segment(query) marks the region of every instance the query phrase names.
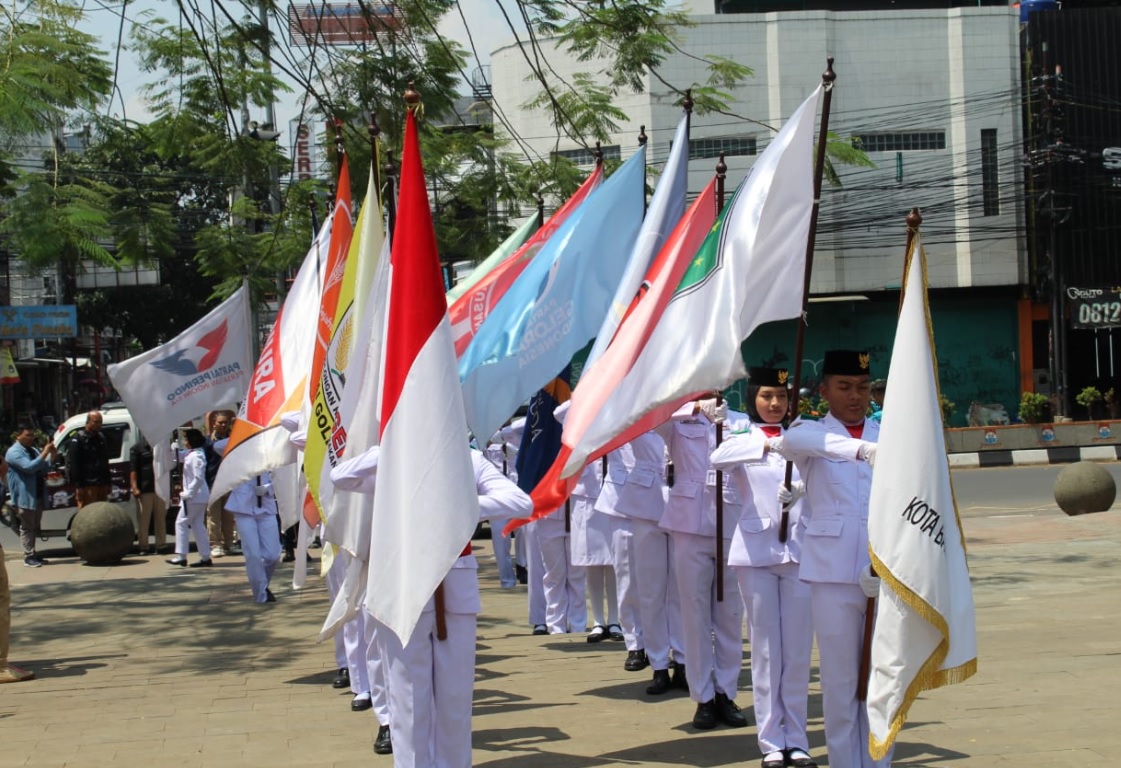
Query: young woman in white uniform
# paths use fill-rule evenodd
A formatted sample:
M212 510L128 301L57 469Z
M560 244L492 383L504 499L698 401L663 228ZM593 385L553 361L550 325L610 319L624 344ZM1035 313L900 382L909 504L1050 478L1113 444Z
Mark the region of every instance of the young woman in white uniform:
M729 562L737 576L751 638L751 665L753 701L763 768L782 768L786 765L811 768L817 765L807 753L808 743L806 728L812 637L810 586L799 579L803 503L798 499L805 490L795 470L791 490L785 487L786 462L779 453L789 402L787 369L749 368L746 409L752 423L745 431L735 433L711 454L712 466L732 473L744 505L730 548ZM789 511L786 542L780 541L779 532L784 507Z

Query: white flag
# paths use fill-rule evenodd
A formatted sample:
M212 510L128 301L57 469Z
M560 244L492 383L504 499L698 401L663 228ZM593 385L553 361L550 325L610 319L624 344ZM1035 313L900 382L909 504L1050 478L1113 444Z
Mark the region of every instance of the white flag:
M153 445L171 434L176 427L211 410L235 406L245 397L252 368L252 351L249 321L249 304L247 288L243 286L225 301L188 329L167 343L117 364L108 366L108 375L140 430Z
M964 542L951 485L944 438L931 327L927 300L925 257L916 234L904 278L904 297L893 348L868 513L869 545L873 567L882 580L877 608L867 703L870 731L870 752L876 760L886 755L905 721L909 707L921 691L964 681L976 672L975 615Z

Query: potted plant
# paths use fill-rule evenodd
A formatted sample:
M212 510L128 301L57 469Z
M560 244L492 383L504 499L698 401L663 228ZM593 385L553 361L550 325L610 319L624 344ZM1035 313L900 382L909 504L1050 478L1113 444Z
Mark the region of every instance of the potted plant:
M1019 418L1021 422L1034 424L1050 422L1051 417L1050 401L1045 395L1033 392L1023 392L1019 408Z
M1076 397L1076 402L1086 408L1088 420L1095 420L1098 416L1098 409L1103 400L1102 392L1093 386L1088 386L1081 391Z
M956 405L953 401L949 400L944 394L939 393L939 402L944 426L948 426Z

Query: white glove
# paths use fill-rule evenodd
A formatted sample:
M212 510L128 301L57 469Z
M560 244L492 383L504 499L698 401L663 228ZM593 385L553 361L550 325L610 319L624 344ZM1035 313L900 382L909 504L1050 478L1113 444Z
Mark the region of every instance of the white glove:
M859 578L859 584L866 597L872 599L878 597L881 583L881 579L873 574L871 570L871 566L869 563L861 572Z
M715 398L712 398L698 401L698 410L702 413L714 424L718 424L722 423L726 420L728 409L726 402L722 401L718 403Z
M774 453L784 458L788 458L784 453L784 446L783 437L779 436L775 437L767 438L765 443L767 451Z
M783 484L779 485L777 493L777 499L782 507L788 507L805 495L805 484L800 481L793 481L789 489Z
M863 441L858 451L858 458L868 463L870 467L874 468L876 457L877 444Z

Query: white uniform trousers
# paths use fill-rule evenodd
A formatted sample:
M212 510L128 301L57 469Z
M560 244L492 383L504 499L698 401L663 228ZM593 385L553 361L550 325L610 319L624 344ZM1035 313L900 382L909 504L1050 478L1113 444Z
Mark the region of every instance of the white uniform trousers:
M618 518L612 539L613 557L613 567L615 575L619 621L624 634L625 646L628 651L644 649L637 583L633 572L635 561L635 541L630 519Z
M472 755L471 722L476 640L476 615L445 612L447 638L442 641L436 639L435 611L423 611L408 642L403 648L395 633L380 625L376 634L386 667L390 702L394 768L470 768Z
M724 693L730 700L736 697L742 662L743 643L742 638L743 606L733 571L725 564L723 601L716 601L715 560L715 537L672 531L673 555L681 607L686 668L691 698L698 702L712 701L715 693ZM724 563L727 563L730 540L724 539Z
M677 584L673 562L673 540L669 533L652 520L633 518L631 522L633 541L633 582L637 596L643 644L653 670L668 670L671 659L684 664L684 645L682 639L682 623Z
M370 616L366 615L365 605L360 611L364 616L367 679L369 680L373 711L380 726L390 725L388 685L386 673L386 668L380 648L378 634L380 624ZM382 627L381 632L387 631Z
M565 532L564 518L547 517L537 521L537 538L544 566L543 585L546 604L545 621L550 634L585 631L587 623L587 611L584 568L570 564L569 534Z
M514 543L514 558L515 564L525 568L527 567L527 537L528 525L513 533Z
M333 565L326 575L326 580L328 595L328 602L333 605L342 581L343 575L341 565L338 569ZM343 639L344 631L337 631L333 636L336 665L338 669L347 668L347 662L345 645ZM306 524L301 517L300 527L304 528Z
M540 549L537 531L538 522L534 522L522 527L517 533L517 540L524 539L526 556L529 623L531 626L546 625L546 602L543 583L544 575L544 565Z
M234 518L244 556L246 571L255 602L266 603L268 588L281 556L278 519L275 514L265 514L259 515L234 513Z
M344 624L341 631L335 633L337 658L340 639L344 658L338 666L348 668L351 691L355 696L371 692L366 663L365 624L367 615L365 611L359 611L355 617ZM345 570L344 557L336 555L327 576L329 597L333 601L341 585Z
M873 761L868 751L869 727L865 705L856 698L867 598L858 585L814 582L811 586L813 624L817 635L825 728L830 768L885 768L891 765L891 752L881 761Z
M813 632L811 614L810 585L798 579L799 563L789 562L761 567L734 567L744 605L751 637L751 666L753 701L758 731L758 745L763 754L796 748L808 751L806 726Z
M502 531L511 518L491 518L489 524L493 550L498 572L501 587L508 589L514 588L517 583L513 560L511 554L511 541L509 536L503 535Z
M188 555L190 534L193 533L200 559L205 560L210 559L210 542L205 521L206 503L181 502L180 509L175 522L175 551L177 556L185 559Z

